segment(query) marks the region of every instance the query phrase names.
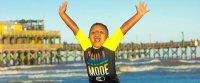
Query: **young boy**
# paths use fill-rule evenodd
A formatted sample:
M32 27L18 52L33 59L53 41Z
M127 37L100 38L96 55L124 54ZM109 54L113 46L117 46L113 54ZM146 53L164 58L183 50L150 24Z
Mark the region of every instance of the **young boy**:
M119 83L119 80L116 74L115 63L115 51L117 47L121 40L129 29L137 23L142 17L142 16L148 12L150 11L148 10L147 9L147 4L143 2L140 1L140 5L138 6L136 6L137 13L131 18L127 21L119 28L118 28L112 36L107 36L109 35L107 27L103 24L101 23L97 23L93 24L90 30L89 34L89 38L85 35L81 29L79 29L75 22L65 13L68 2L67 1L63 3L59 10L59 14L62 19L66 24L73 32L76 38L80 44L84 52L84 57L87 69L87 71L90 83Z

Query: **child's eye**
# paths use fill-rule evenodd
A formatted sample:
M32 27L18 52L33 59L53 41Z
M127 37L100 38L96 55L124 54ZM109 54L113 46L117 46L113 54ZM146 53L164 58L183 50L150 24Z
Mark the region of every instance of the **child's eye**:
M91 34L95 34L95 32L91 32Z
M104 34L104 32L102 31L100 31L100 34Z

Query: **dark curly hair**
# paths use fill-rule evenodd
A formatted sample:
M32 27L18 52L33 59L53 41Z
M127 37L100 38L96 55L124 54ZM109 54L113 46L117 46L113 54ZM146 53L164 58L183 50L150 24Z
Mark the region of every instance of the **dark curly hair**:
M94 26L98 25L102 26L106 29L107 33L108 36L109 34L109 32L107 26L102 23L95 23L91 26L89 34L90 36L90 33Z

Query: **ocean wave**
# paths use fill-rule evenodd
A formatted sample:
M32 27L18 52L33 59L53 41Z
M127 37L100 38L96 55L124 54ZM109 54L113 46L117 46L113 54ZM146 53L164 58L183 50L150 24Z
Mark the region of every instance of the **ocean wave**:
M149 63L157 63L170 62L176 62L179 63L177 62L182 63L187 63L191 64L200 63L200 61L198 60L162 60L158 59L154 59L146 62Z
M150 60L146 59L135 59L129 62L118 62L115 64L120 65L148 65L163 66L172 66L183 65L187 65L200 64L200 61L198 60L177 60L169 59L171 60L159 59L154 59Z
M158 59L154 59L147 62L151 63L155 63L162 62Z
M26 80L24 81L9 81L12 83L52 83L59 82L63 82L63 80Z
M200 69L200 65L181 65L179 66L169 67L167 68L178 69Z
M163 73L185 73L189 72L187 73L191 72L189 73L196 72L196 71L190 69L186 69L185 71L185 69L181 70L182 69L175 70L177 69L170 69L172 70L168 70L156 71L160 73L160 72Z
M135 61L131 62L133 61L129 62L116 62L116 65L129 65L142 64L147 64L151 62L148 61L139 61L141 62L137 61L139 62Z
M55 67L57 65L25 65L23 66L18 66L4 67L0 68L0 70L13 70L20 69L24 69L37 68L41 68L46 67L44 68L51 67Z
M72 64L68 64L60 65L54 64L56 65L30 65L18 66L4 67L0 67L0 71L5 70L12 70L21 69L25 69L38 68L51 68L59 66L75 66L73 67L80 66L85 66L85 64L81 63L74 63Z
M27 78L27 75L1 75L0 77L1 79L4 78Z
M72 64L67 64L64 66L85 66L85 63L74 63Z
M140 66L136 67L132 66L121 66L117 68L120 70L118 71L123 72L135 72L148 71L152 70L159 67L157 66Z
M127 60L131 61L133 61L142 60L140 58L131 58Z
M51 74L53 78L56 75L62 74L59 76L63 77L61 76L82 76L86 75L85 74L87 70L84 68L73 69L69 69L71 65L72 66L85 66L85 64L83 63L77 63L73 64L57 65L40 65L22 66L18 66L6 67L0 68L0 78L3 77L8 76L13 77L9 75L16 75L15 78L16 77L20 77L20 73L23 78L25 74L29 74L27 75L33 78L39 76L39 77L43 77L47 76ZM165 61L158 59L148 60L140 59L136 59L130 62L116 62L118 71L117 73L126 72L134 72L151 71L160 68L162 68L164 72L165 69L171 71L179 71L179 69L184 69L183 72L188 72L192 69L200 69L200 64L192 64L195 63L200 63L200 61L192 60L163 60ZM64 69L54 69L57 67L64 67ZM190 64L182 64L184 63L192 63ZM143 65L145 63L149 63L151 64L147 64ZM175 65L169 65L171 64L177 64ZM39 68L35 70L34 69L34 68ZM84 72L84 74L84 75L82 75L83 73L80 72ZM140 64L136 66L135 64ZM32 76L32 75L36 75L37 76ZM17 76L17 73L19 75ZM75 73L77 74L72 74ZM140 65L141 63L142 65Z
M187 65L173 66L157 66L149 65L147 66L119 66L118 68L119 72L134 72L149 71L154 70L160 68L162 68L164 72L164 68L165 69L168 71L180 71L178 70L187 72L190 71L194 71L191 69L199 69L200 72L200 65Z
M1 76L2 75L13 74L39 74L51 72L58 73L65 73L78 72L86 72L86 69L76 69L70 70L72 69L68 69L64 70L10 70L0 71Z
M22 74L18 75L20 74L14 75L1 75L0 78L45 78L56 77L54 78L63 77L74 77L87 76L87 73L78 73L80 74L76 73L70 73L68 74L40 74L26 75Z
M80 76L78 77L83 76L87 76L87 74L79 74L73 73L75 74L47 74L33 75L29 75L28 78L48 78L52 77L50 78L54 77L58 78L59 77L75 77Z
M200 61L198 60L179 60L180 62L189 63L200 63Z

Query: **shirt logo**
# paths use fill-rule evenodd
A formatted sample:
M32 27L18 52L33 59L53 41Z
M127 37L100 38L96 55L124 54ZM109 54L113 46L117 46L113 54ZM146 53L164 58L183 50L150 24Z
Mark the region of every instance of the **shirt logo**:
M108 60L105 55L105 52L103 51L97 51L96 53L89 51L87 51L88 58L87 56L86 60L86 64L89 65L87 67L89 71L90 72L88 72L90 76L101 76L108 75L109 74L108 69Z

